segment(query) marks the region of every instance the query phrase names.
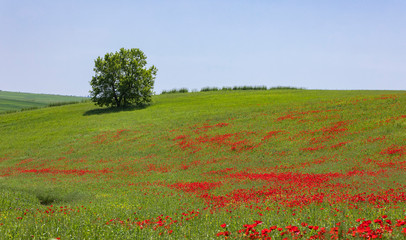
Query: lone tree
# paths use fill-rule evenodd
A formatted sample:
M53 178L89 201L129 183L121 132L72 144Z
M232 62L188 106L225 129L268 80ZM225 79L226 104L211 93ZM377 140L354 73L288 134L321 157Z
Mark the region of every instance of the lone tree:
M137 106L141 106L151 102L153 91L154 80L157 72L155 65L149 68L144 67L147 63L145 54L140 50L135 48L126 50L128 49L121 48L119 52L105 54L104 58L98 57L95 61L95 66L94 68L95 74L90 82L92 89L90 92L92 101L99 106L109 106L118 107L127 106L133 104Z

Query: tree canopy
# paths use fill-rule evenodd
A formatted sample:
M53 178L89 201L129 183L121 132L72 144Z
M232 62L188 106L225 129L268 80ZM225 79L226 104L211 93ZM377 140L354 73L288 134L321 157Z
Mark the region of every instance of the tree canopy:
M148 104L152 100L154 80L155 80L157 69L154 65L149 68L145 67L147 63L145 54L140 50L136 48L128 49L121 48L120 51L113 53L106 53L103 59L100 55L95 61L95 66L94 68L95 74L90 82L92 89L90 92L92 101L99 106L109 106L118 107L131 105L133 104L137 106Z

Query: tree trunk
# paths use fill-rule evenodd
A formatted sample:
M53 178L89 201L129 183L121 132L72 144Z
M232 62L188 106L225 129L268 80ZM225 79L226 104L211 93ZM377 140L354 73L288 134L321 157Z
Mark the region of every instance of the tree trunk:
M123 95L120 95L119 100L117 100L121 103L123 99ZM122 103L125 104L125 101Z
M113 95L116 102L117 107L120 107L120 102L122 102L118 99L114 85L112 85Z
M117 99L117 97L115 93L114 96L116 103L117 107L120 107L120 101L121 100Z

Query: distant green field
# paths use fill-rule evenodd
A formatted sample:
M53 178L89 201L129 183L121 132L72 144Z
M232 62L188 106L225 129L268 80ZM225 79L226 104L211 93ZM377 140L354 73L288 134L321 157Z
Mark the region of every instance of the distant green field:
M8 112L17 111L25 109L38 108L48 106L53 104L57 104L75 102L79 102L87 98L82 97L70 96L43 94L24 93L16 92L0 91L0 113Z
M406 239L406 91L257 90L252 92L235 90L154 95L152 104L145 108L110 109L98 107L89 102L0 115L0 239L100 239L283 239Z

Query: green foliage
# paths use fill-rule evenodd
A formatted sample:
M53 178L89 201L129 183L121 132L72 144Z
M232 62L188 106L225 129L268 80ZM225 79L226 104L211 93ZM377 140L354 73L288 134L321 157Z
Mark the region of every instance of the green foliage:
M278 86L276 87L272 87L268 89L270 90L303 90L306 88L301 88L286 86Z
M180 93L187 93L188 91L188 89L186 88L182 88L177 91Z
M201 89L201 92L213 91L217 91L220 90L216 87L205 87Z
M265 86L245 86L237 87L237 86L232 89L234 90L267 90L267 87Z
M164 90L160 93L162 94L166 94L177 93L186 93L190 91L186 88L181 88L179 89L173 89L168 91Z
M92 87L91 94L91 100L100 106L112 106L116 107L127 106L133 104L137 106L141 106L151 102L153 93L154 80L158 69L154 65L146 69L147 60L146 62L147 56L140 50L135 48L126 50L128 49L121 48L119 52L105 54L104 58L98 57L95 61L95 65L94 69L95 73L90 83Z

